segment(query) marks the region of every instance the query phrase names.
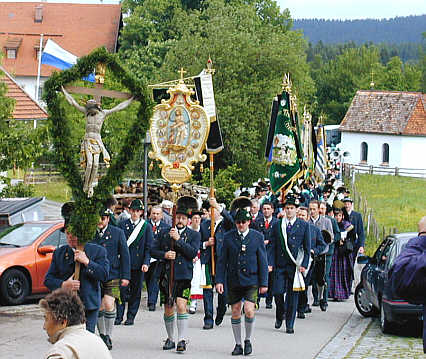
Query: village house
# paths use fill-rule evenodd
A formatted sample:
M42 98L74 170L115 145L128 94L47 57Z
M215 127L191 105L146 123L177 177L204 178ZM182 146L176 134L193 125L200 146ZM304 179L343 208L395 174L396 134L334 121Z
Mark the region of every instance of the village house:
M426 95L421 93L413 92L379 91L373 90L358 90L340 126L341 136L341 146L343 150L349 152L349 156L345 158L345 162L356 165L362 165L377 166L385 168L426 169L426 115L425 111Z

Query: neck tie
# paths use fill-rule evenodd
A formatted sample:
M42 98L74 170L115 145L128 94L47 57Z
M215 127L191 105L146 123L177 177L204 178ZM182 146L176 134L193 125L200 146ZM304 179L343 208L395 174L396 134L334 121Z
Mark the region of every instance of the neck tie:
M267 220L265 220L265 228L268 229L269 227L269 221Z
M288 222L287 226L287 230L288 232L291 231L292 226L291 222Z
M157 227L154 223L153 228L153 232L156 232Z

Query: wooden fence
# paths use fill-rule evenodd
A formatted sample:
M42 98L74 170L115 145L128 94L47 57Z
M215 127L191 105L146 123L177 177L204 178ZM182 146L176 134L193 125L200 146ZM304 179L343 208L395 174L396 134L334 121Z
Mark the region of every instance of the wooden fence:
M390 175L399 176L413 177L422 178L426 178L426 169L401 168L397 167L380 166L376 166L364 164L350 164L344 163L344 172L347 177L351 177L353 172L357 173L366 174Z

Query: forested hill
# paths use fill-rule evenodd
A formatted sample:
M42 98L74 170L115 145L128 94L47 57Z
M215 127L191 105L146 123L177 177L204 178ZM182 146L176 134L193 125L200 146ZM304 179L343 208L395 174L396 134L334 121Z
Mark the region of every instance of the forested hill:
M335 20L313 19L304 19L294 20L294 29L302 29L307 40L315 44L321 40L324 43L344 43L349 41L353 41L357 44L368 42L379 43L390 43L394 44L405 43L420 43L422 40L422 33L426 31L426 15L416 16L398 17L391 19L384 19L378 20L374 19L356 20Z

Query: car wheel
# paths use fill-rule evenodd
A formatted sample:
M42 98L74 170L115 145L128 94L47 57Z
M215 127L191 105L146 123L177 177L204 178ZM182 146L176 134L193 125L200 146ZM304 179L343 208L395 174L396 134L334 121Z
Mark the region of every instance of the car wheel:
M392 322L388 321L386 317L386 313L383 306L383 303L380 303L380 327L382 332L386 334L392 333L394 329Z
M7 305L18 305L23 303L25 299L29 294L30 290L29 282L27 277L21 270L15 269L11 269L6 271L1 278L0 285L0 294L2 301Z
M365 317L370 317L376 315L377 311L376 309L370 301L367 296L366 290L363 286L362 282L361 281L356 288L355 293L355 304L360 314Z

